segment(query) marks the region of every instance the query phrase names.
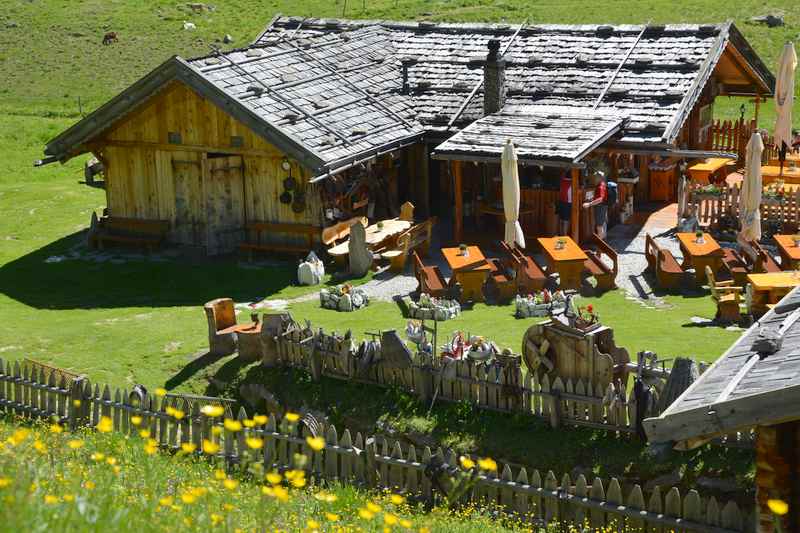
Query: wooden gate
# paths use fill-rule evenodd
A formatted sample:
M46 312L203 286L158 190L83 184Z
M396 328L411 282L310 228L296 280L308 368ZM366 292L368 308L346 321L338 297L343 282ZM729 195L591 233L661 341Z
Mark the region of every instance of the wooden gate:
M209 255L232 252L243 239L245 218L244 185L244 164L241 156L209 156L205 165L206 169L204 182L205 202L205 209L207 224L207 251Z

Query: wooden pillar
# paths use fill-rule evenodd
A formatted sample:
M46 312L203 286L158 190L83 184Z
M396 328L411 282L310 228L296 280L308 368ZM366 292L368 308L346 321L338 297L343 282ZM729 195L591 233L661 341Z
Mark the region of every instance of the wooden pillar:
M417 178L418 205L420 206L422 215L427 219L430 215L430 196L429 192L430 170L430 151L427 144L419 144L417 149L418 155L418 167L420 174Z
M572 168L572 179L571 188L572 192L571 217L571 238L577 243L579 243L580 233L580 222L579 218L581 206L581 201L579 185L580 169L576 168Z
M646 155L639 156L639 182L637 188L636 199L640 202L645 202L649 201L650 187L650 174L649 170L650 156Z
M791 422L772 426L759 426L756 430L756 493L758 516L758 531L770 532L775 531L774 524L776 517L768 507L768 499L779 499L789 504L789 512L780 518L783 531L797 531L800 526L800 511L796 502L800 501L800 453L797 448L800 444L800 422Z
M755 125L757 129L758 127L759 116L760 102L760 95L757 94L754 100L754 115Z
M452 163L452 170L454 181L454 214L453 227L454 239L457 244L462 243L463 225L463 201L462 178L462 161L453 160Z

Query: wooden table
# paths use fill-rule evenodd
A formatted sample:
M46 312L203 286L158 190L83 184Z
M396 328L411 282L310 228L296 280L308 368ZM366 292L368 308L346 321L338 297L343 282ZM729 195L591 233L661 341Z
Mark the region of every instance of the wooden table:
M442 248L441 250L453 274L450 283L460 282L462 289L462 302L471 301L483 301L482 287L492 269L478 246L467 246L468 255L462 255L460 248Z
M367 246L371 249L375 249L385 241L409 229L413 223L395 218L381 221L383 226L379 230L378 223L370 225L365 229ZM346 256L348 252L349 241L345 241L329 249L328 253L333 256L337 257Z
M732 160L724 158L710 158L695 164L688 168L688 171L693 181L697 183L706 184L710 183L710 177L718 173L721 169L725 169L728 165L733 164ZM720 176L723 179L727 176Z
M800 183L800 166L797 166L793 169L789 167L788 161L784 166L782 174L779 165L769 165L761 167L762 175L762 180L764 184L770 183L774 181L781 180L787 183Z
M795 162L796 166L800 166L800 153L787 153L785 161L783 166L787 166L791 162ZM780 160L778 157L770 158L769 165L772 166L780 166Z
M569 237L558 237L541 237L537 239L545 254L548 264L549 273L555 271L559 274L561 289L580 289L581 283L581 277L584 267L584 263L588 258L587 256L575 241ZM556 249L556 241L564 239L564 247L560 249Z
M237 339L237 347L239 356L243 361L252 362L259 360L263 354L261 339L261 332L262 324L260 321L256 323L246 323L233 325L218 332L220 334L236 333Z
M795 271L788 271L777 273L750 274L746 277L751 287L752 295L750 310L753 314L757 316L763 315L769 308L773 304L777 303L794 288L800 284L800 274Z
M705 283L706 279L705 266L709 266L714 274L721 268L724 255L723 250L710 234L706 233L703 234L704 243L697 243L695 233L678 233L677 235L683 255L683 259L682 268L694 267L695 271L695 278L698 284Z
M782 260L781 266L784 270L788 270L787 265L793 270L797 270L800 265L800 247L795 246L794 235L774 235L774 238L778 245L779 252Z

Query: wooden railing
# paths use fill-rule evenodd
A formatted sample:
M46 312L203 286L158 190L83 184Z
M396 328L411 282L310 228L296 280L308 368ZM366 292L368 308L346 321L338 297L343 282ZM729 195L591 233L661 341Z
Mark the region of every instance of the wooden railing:
M737 164L740 166L744 165L746 153L746 147L750 137L755 128L755 121L751 120L738 119L734 121L728 120L723 121L717 120L712 124L706 148L710 150L738 154Z
M699 223L704 226L717 226L725 215L738 219L741 188L739 184L721 185L721 192L717 194L708 194L703 192L703 185L692 185L688 190L688 201L687 206L695 206ZM800 220L800 188L782 188L776 189L776 193L780 193L778 197L763 197L760 209L762 224L768 220L781 225L788 224L796 227Z
M24 372L18 362L4 364L0 359L0 410L26 418L57 419L72 429L97 426L103 417L111 419L114 430L135 438L140 429L148 429L151 437L163 448L177 451L185 443L192 443L200 450L204 441L212 441L220 446L214 455L234 469L245 463L244 457L261 462L265 471L296 467L295 454L302 454L307 475L316 480L337 481L371 489L383 488L430 500L435 496L434 485L425 470L435 460L457 469L459 460L454 452L426 447L419 454L413 445L404 447L400 442L342 432L331 426L324 429L325 446L317 452L305 441L310 432L306 427L279 425L272 416L263 427L229 431L220 420L201 415L197 402L193 406L185 399L148 395L140 389L132 392L93 385L85 377L68 382L63 377L58 383L52 373L45 383L38 380L41 374ZM657 486L647 496L638 484L632 485L623 498L623 489L616 477L606 481L596 476L591 482L582 474L574 480L567 474L559 478L550 470L543 476L539 471L499 464L496 473L481 476L464 499L498 505L527 522L538 524L554 522L580 524L589 523L592 529L610 526L615 531L667 530L730 533L754 530L755 519L732 501L722 504L713 497L704 498L694 489L683 495L676 486L663 490ZM261 450L254 453L246 444L247 437L255 437L264 441ZM225 417L244 421L247 415L241 408L237 415L226 409ZM187 414L178 419L168 413L174 408ZM133 416L140 417L138 425L133 423Z

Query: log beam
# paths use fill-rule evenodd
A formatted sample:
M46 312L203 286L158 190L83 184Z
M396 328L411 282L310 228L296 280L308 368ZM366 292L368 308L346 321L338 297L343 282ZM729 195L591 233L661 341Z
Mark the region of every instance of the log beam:
M451 164L454 181L454 238L456 242L460 244L462 242L463 232L463 199L462 176L462 161L453 160Z

